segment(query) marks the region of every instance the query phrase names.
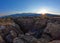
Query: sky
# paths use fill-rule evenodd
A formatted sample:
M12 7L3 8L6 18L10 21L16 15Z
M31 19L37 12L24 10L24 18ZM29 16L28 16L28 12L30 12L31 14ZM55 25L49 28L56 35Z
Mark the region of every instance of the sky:
M12 14L19 13L34 13L45 12L49 13L60 14L60 0L0 0L0 16ZM46 10L47 10L47 11L46 12Z

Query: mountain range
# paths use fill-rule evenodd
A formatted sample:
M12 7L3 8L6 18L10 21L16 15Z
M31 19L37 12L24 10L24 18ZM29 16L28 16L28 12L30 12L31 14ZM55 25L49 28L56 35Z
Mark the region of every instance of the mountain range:
M41 16L42 14L30 13L23 13L19 14L13 14L4 16L0 16L0 18L2 18L5 17L3 18L8 17L30 17L37 16ZM48 16L60 16L60 15L50 14L45 14Z

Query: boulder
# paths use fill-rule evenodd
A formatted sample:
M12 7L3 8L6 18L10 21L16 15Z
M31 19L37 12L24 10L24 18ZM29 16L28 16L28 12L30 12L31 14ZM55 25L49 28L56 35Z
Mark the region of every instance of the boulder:
M56 23L57 22L53 23L51 23L51 22L47 24L47 26L44 31L45 34L49 34L53 39L60 39L60 24Z

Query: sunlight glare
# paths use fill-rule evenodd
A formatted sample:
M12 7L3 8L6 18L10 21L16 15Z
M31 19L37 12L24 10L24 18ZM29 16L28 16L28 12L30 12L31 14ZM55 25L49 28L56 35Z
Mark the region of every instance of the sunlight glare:
M49 13L47 9L40 9L42 10L38 10L37 13L43 14L43 15L47 13Z

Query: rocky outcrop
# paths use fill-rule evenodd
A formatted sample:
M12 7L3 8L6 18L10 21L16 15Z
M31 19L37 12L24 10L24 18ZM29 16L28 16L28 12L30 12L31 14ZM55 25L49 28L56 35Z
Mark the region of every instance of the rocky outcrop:
M46 34L50 34L51 35L53 39L60 39L60 24L56 23L58 22L52 23L51 22L47 24L47 26L44 31Z
M5 19L0 20L0 21L3 21L2 23L0 22L0 34L3 37L1 38L2 39L1 42L5 42L3 40L5 40L6 41L6 43L12 43L13 39L18 36L18 34L21 34L24 33L20 30L20 27L17 24L15 24L15 22L13 20L7 19L5 20ZM4 20L4 21L3 20Z

